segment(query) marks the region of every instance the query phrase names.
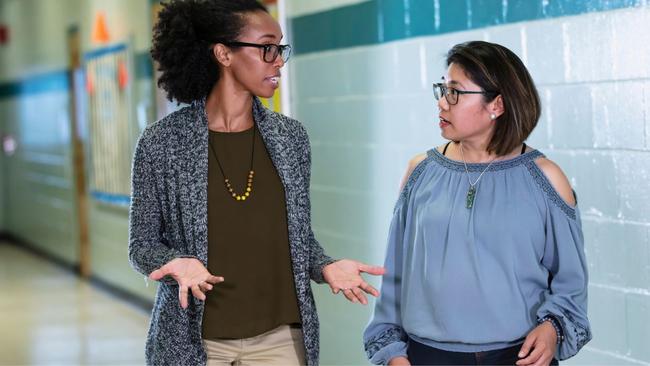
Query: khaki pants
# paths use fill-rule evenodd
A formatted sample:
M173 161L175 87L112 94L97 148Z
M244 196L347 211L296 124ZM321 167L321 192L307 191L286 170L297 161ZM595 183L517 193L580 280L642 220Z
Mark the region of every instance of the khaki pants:
M283 325L258 336L242 339L232 339L203 340L203 345L208 357L207 366L256 365L305 365L305 356L302 332L301 328L293 328L287 325Z

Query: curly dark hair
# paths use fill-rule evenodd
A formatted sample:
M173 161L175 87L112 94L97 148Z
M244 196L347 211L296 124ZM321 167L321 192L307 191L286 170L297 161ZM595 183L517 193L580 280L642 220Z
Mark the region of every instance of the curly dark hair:
M249 12L258 11L269 11L256 0L173 0L162 5L158 21L153 29L151 56L158 64L158 70L162 72L157 85L167 92L167 99L183 103L189 103L207 96L220 76L220 71L213 58L210 46L215 43L235 41L245 24L244 15Z

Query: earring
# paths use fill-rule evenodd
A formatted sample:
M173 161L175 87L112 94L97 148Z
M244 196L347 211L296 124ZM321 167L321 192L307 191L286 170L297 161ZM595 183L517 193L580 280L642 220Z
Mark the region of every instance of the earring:
M491 120L495 120L497 118L495 114L493 112L491 115L490 113L490 118Z

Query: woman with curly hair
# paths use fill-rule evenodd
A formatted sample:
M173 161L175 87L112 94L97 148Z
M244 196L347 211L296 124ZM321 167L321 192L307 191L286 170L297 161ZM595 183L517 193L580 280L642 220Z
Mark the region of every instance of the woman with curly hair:
M493 365L548 366L573 356L591 339L587 310L587 265L577 200L568 180L559 166L525 143L540 117L541 105L533 80L521 60L509 49L494 43L475 41L455 45L447 54L447 73L441 82L432 84L439 111L439 128L448 143L416 156L410 162L394 212L389 237L381 295L377 301L373 317L364 334L366 352L372 363L394 365Z
M327 256L313 235L310 219L310 146L305 129L299 122L264 108L257 97L271 97L278 86L280 70L289 57L292 47L280 44L282 33L278 24L256 0L179 0L164 4L154 29L152 55L162 73L158 84L168 93L168 98L188 105L146 128L137 144L133 165L129 249L130 264L138 271L159 282L146 347L146 363L158 365L318 364L319 334L317 315L309 280L328 283L334 293L342 292L350 302L367 303L365 293L377 296L377 291L362 279L360 273L382 274L384 269L345 259L336 261Z

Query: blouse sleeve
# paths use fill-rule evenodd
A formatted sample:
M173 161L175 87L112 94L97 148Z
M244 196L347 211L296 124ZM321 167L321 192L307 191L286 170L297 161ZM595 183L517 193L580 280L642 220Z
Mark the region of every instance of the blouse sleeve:
M393 358L400 356L406 357L407 347L406 343L407 337L401 326L400 304L403 260L402 253L402 243L404 231L404 215L405 209L401 207L396 207L389 230L387 251L384 265L385 269L380 290L380 295L376 301L372 317L363 334L365 350L370 361L374 364L386 364Z
M573 356L592 338L587 312L587 293L588 281L587 264L584 251L584 239L578 209L569 206L557 196L552 198L546 218L546 243L542 263L550 272L549 288L546 292L544 301L536 313L538 320L548 316L554 317L562 327L563 338L558 346L556 357L562 361Z
M401 310L401 295L402 287L404 235L410 194L416 181L426 166L426 159L418 164L410 175L396 203L391 224L389 229L387 251L384 264L385 272L383 276L379 296L376 302L372 317L364 332L363 338L365 350L370 361L374 364L387 364L391 359L401 356L407 357L407 344L408 336L402 327Z

